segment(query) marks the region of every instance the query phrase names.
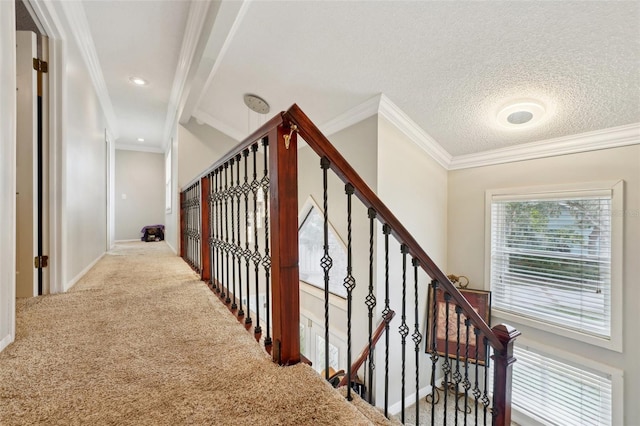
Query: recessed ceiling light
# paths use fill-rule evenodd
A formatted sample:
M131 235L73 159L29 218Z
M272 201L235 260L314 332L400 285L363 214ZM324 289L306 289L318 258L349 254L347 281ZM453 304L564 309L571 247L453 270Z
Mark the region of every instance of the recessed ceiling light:
M130 77L129 80L132 83L139 86L144 86L149 84L148 81L142 78L133 76L135 77Z
M138 138L137 141L139 142L143 142L146 140L143 138Z
M546 111L543 105L536 101L527 100L523 101L518 101L507 105L500 110L497 115L497 121L501 126L512 129L518 129L530 127L541 120Z

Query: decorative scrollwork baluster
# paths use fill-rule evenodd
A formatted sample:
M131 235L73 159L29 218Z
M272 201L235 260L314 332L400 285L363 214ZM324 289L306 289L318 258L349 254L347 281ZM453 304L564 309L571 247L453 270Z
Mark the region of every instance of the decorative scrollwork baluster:
M249 244L250 237L249 230L249 218L250 216L248 199L251 188L248 181L248 163L249 149L245 149L242 154L244 158L244 182L242 187L242 191L244 195L244 205L245 227L245 248L243 253L245 260L246 293L247 307L247 314L245 320L245 325L249 327L252 323L250 304L250 270L251 252Z
M332 266L332 259L329 253L328 232L328 178L327 173L330 163L326 157L322 157L321 162L321 166L323 177L323 207L324 211L323 222L323 256L321 259L321 266L324 272L324 295L325 347L325 379L329 380L329 293L330 270Z
M237 289L236 276L235 274L236 270L236 247L234 219L235 215L235 205L234 201L235 195L235 188L233 184L233 180L235 160L232 157L229 161L230 173L230 184L228 190L228 197L230 201L231 211L231 216L226 218L227 222L231 222L231 240L228 246L228 251L231 256L231 273L232 293L233 297L231 300L231 309L236 311L237 307L236 298L237 294L236 289Z
M445 291L444 295L445 305L445 340L444 351L445 355L442 368L444 373L443 386L444 390L443 395L444 404L443 419L443 424L447 424L448 398L449 380L449 376L451 373L451 366L448 355L449 353L449 340L450 326L449 319L451 295Z
M405 386L406 364L406 340L409 333L409 329L406 322L406 289L407 255L409 251L407 245L403 244L401 245L402 263L402 293L401 324L399 327L399 332L401 336L401 401L405 402ZM404 402L401 405L401 422L405 423L405 411Z
M258 241L258 231L257 226L258 220L257 216L258 206L257 204L258 196L259 183L257 179L257 155L258 145L254 144L251 148L252 152L253 170L253 179L251 183L251 188L253 196L253 220L252 225L254 233L254 250L252 254L252 260L254 264L255 291L256 309L256 324L254 328L254 334L258 337L262 332L260 321L259 281L259 266L261 258Z
M239 295L238 300L240 304L237 316L241 319L245 314L243 307L243 295L242 280L241 259L243 255L241 241L241 208L242 188L240 182L240 172L242 156L240 153L236 155L236 184L234 192L236 196L237 213L236 217L237 231L237 243L234 247L235 254L236 252L238 276L238 285ZM235 293L234 298L235 300Z
M224 241L225 263L225 272L226 294L225 303L228 304L231 302L230 293L230 279L229 274L230 270L229 259L230 250L229 233L229 222L228 207L229 203L228 176L229 163L225 163L224 166Z
M384 308L382 313L384 318L386 318L390 312L390 287L389 264L389 237L391 233L391 228L388 224L384 224L383 228L385 251L384 255L385 257L385 293ZM390 342L389 321L385 321L385 365L384 388L385 393L384 412L385 417L388 417L389 387L389 358Z
M422 335L420 331L419 318L419 311L418 272L419 262L417 258L412 258L412 264L414 271L414 331L412 335L412 339L414 343L415 355L415 424L419 425L420 398L419 393L419 379L420 365L419 361L420 357L420 344L422 340Z
M345 193L347 196L347 273L343 284L347 292L347 368L347 400L352 401L351 391L352 375L351 369L352 359L352 337L351 333L352 301L352 293L356 286L356 282L352 272L352 198L354 191L354 187L349 183L345 185Z
M376 297L374 293L374 241L375 233L376 211L372 208L368 208L369 228L369 279L368 294L365 300L368 310L368 340L369 358L368 379L367 383L368 389L367 399L370 404L372 404L373 375L375 367L374 358L374 348L372 343L373 325L373 312L376 305Z
M455 305L456 321L456 353L455 370L453 373L452 378L454 382L454 386L455 406L454 424L458 424L459 404L459 385L462 380L462 375L460 372L460 339L461 321L462 307Z
M272 346L270 318L271 316L270 302L271 304L270 283L271 261L269 243L269 207L268 203L269 199L270 183L268 172L268 138L264 137L262 141L263 145L263 151L264 168L263 177L260 183L261 188L264 199L264 227L265 231L264 248L264 256L262 260L262 264L264 268L265 276L266 294L266 298L265 302L266 306L265 316L266 324L266 336L264 342L265 346Z

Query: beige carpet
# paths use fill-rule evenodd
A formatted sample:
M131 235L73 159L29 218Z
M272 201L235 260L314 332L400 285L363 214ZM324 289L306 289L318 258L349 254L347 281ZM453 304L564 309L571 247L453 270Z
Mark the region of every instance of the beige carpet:
M0 425L176 425L348 425L387 424L386 419L375 412L369 413L374 420L368 420L352 405L347 402L308 366L280 367L272 363L261 347L181 259L173 255L164 243L140 243L121 244L103 258L69 293L17 301L17 340L0 354Z

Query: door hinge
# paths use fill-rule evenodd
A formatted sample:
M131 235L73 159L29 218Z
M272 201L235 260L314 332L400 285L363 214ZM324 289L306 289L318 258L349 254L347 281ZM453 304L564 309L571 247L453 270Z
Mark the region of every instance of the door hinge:
M33 66L34 70L44 73L48 73L48 63L37 58L33 58Z
M48 256L38 256L34 257L34 267L38 269L40 268L44 268L48 266Z

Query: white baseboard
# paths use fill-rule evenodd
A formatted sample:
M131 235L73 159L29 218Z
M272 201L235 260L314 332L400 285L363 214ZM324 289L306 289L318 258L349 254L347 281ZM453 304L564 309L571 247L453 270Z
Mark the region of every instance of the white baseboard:
M137 239L131 239L117 240L116 239L114 243L118 243L133 242L138 242L142 240L139 238Z
M414 391L413 393L405 397L404 406L407 407L414 405L416 401L416 394ZM388 408L389 413L393 415L398 415L401 411L401 401L399 401ZM429 385L420 389L419 390L419 399L423 398L431 392L431 386Z
M12 335L7 335L1 340L0 341L0 352L2 351L10 344L14 341L14 336Z
M72 288L86 273L102 259L105 255L105 253L102 253L102 254L92 262L84 269L69 282L64 286L64 288L63 292L66 292Z
M178 255L178 253L176 249L168 242L165 239L165 243L167 244L174 254Z

